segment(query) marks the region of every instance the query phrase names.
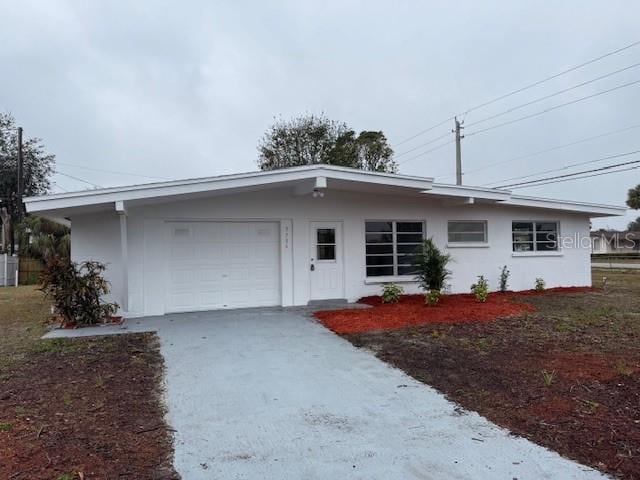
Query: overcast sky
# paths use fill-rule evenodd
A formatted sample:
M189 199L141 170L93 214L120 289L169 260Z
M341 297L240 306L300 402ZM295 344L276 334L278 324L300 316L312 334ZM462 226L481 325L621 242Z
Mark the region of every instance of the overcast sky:
M437 181L454 182L453 144L411 160L412 156L446 142L446 138L405 155L401 154L450 131L451 122L403 144L396 145L416 133L483 102L639 40L640 1L489 2L347 1L234 2L86 1L0 1L0 110L12 112L28 136L39 136L57 157L59 171L102 186L146 182L154 179L89 170L102 169L171 179L256 170L257 142L274 118L321 112L356 129L383 130L397 153L401 173L438 177ZM509 161L513 158L609 132L640 125L640 83L532 118L463 139L463 164L466 184L480 185L640 149L640 127L536 156ZM640 65L473 127L472 123L513 107L640 62L640 45L466 115L467 133L640 79ZM623 205L629 187L640 183L639 170L519 190L523 194ZM89 185L57 174L55 191L84 189ZM540 176L584 170L640 158L632 155ZM595 221L595 226L623 227L640 212L632 212L625 218Z

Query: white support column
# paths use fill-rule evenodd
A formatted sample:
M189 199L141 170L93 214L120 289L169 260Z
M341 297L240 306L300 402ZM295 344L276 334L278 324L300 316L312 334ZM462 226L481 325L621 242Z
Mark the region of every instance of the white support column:
M128 263L127 218L127 211L123 201L117 201L115 204L115 209L119 216L120 229L121 249L122 281L122 289L121 293L120 306L123 313L127 313L129 309L128 300L129 295L128 276Z

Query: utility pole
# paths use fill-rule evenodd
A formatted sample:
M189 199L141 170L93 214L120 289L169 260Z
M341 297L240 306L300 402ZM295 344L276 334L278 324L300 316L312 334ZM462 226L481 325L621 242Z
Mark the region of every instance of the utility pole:
M18 145L18 149L17 156L18 154L17 165L17 197L18 219L20 221L22 220L23 212L23 206L22 202L23 192L23 177L24 173L23 156L23 145L22 143L23 131L22 127L18 127L18 136L17 141Z
M465 137L461 133L462 125L465 121L459 122L456 116L454 117L455 125L455 129L451 132L455 133L456 153L456 185L462 185L462 174L461 151L461 139Z

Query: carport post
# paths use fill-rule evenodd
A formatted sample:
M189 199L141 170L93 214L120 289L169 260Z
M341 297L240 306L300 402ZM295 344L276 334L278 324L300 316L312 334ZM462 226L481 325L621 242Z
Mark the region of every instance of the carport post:
M128 258L127 225L127 211L123 201L115 201L115 208L119 216L120 229L121 251L122 288L121 297L121 304L120 306L123 313L128 312Z

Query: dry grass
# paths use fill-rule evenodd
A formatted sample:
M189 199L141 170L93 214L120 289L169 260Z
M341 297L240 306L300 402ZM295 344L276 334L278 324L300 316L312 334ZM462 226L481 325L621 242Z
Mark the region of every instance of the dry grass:
M49 308L49 303L35 286L23 286L19 287L0 287L0 328L2 332L0 336L0 376L11 364L22 359L36 348L38 341L45 331Z

